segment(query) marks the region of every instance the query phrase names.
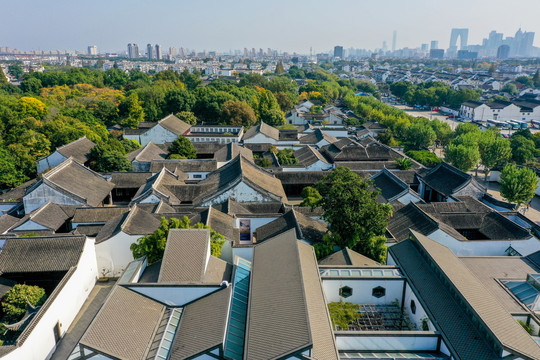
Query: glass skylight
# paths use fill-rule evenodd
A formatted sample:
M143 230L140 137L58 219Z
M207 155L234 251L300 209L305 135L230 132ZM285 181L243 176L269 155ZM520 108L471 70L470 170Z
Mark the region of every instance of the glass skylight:
M323 277L401 277L402 275L398 269L320 269L320 276Z
M503 280L502 283L523 303L529 308L534 311L540 311L540 274L527 274L527 281L517 281Z
M358 352L345 352L340 354L340 360L361 360L384 359L400 360L411 359L434 360L446 360L450 358L443 354L432 353L400 352L388 352L372 353L368 352L364 353Z
M242 360L243 356L247 311L251 267L251 263L241 258L237 258L235 272L233 282L233 291L227 331L224 348L224 354L226 358L234 360Z
M167 324L167 326L161 341L159 348L157 352L156 359L161 359L166 360L168 357L170 349L176 333L182 312L183 308L176 308L171 311L171 315Z

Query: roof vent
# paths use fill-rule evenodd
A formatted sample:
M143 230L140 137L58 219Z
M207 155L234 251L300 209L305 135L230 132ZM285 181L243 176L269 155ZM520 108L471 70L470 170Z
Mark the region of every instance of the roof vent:
M223 288L228 288L230 285L228 281L225 280L221 282L220 286Z

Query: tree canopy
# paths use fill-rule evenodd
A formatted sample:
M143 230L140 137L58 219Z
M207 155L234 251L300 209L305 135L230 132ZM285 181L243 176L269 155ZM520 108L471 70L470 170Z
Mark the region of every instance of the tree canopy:
M520 167L510 164L505 166L501 173L500 180L501 185L500 192L505 199L518 205L518 207L531 201L535 194L537 186L538 180L536 173L531 169L524 167Z
M190 159L196 159L197 152L191 141L185 137L181 136L174 140L169 147L168 152L169 150L169 157L172 155L177 155L181 158Z

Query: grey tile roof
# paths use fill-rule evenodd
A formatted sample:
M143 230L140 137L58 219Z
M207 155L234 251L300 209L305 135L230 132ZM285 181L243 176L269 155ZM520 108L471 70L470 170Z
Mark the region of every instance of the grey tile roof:
M248 160L253 161L253 154L251 150L245 147L236 144L231 142L220 149L214 153L214 160L219 162L223 162L230 161L238 155L242 155Z
M90 150L97 145L96 144L84 136L83 137L70 143L57 148L55 150L66 158L73 157L73 159L82 164L86 163L90 158Z
M322 130L317 128L313 132L301 137L299 141L302 144L308 144L313 145L323 140L325 140L330 144L338 142L338 139Z
M434 168L422 178L423 182L433 189L445 196L450 196L467 185L473 180L471 175L464 172L444 162L442 162Z
M276 214L283 213L283 204L280 202L264 202L266 203L255 202L239 203L229 198L221 204L213 205L213 208L217 209L224 213L233 216L254 214L252 215L263 214Z
M112 172L105 175L110 176L111 180L115 185L115 189L122 188L130 188L128 189L138 188L146 183L147 179L153 175L149 172Z
M118 233L123 232L129 235L147 235L153 233L160 225L160 220L146 211L136 205L131 208L131 210L115 217L107 221L96 237L96 244L98 244L109 239Z
M177 332L170 351L169 360L175 360L186 359L222 345L224 341L230 302L231 300L232 288L228 287L217 291L192 303L188 304L183 311Z
M307 145L298 150L294 151L294 156L298 161L299 165L306 167L315 163L318 161L322 161L324 163L329 164L328 162L317 149L312 148L311 146Z
M166 307L157 302L121 286L115 286L104 304L81 339L80 343L105 354L121 359L130 360L140 360L144 358L157 326L161 320Z
M192 172L211 172L217 170L217 161L212 159L198 159L194 160L153 160L150 165L150 172L155 173L159 172L161 169L165 168L173 173L178 170L185 173Z
M242 181L247 185L264 194L278 201L287 201L287 197L283 189L281 181L269 173L263 170L251 162L245 159L242 155L238 155L235 159L231 160L230 162L214 172L208 175L206 179L203 180L198 184L206 187L206 193L201 195L194 200L195 203L202 203L213 198L235 186Z
M0 216L0 234L2 234L8 230L21 220L20 219L6 214L7 215L4 215Z
M470 305L476 315L485 325L493 337L507 350L518 356L523 356L535 359L540 359L540 347L501 305L499 301L491 295L478 278L474 276L453 252L446 247L418 233L413 233L417 246L425 251L435 264L465 301Z
M175 135L180 136L186 134L192 126L182 120L178 118L172 114L171 114L157 122L164 128L174 133Z
M4 193L0 194L0 201L17 202L22 201L23 197L26 193L28 188L32 187L34 185L38 182L37 178L30 180Z
M526 307L522 306L518 300L517 300L505 290L504 286L496 280L509 279L515 280L518 279L525 281L528 274L538 272L531 265L526 258L514 256L504 256L496 257L487 256L483 257L460 257L461 262L475 275L491 294L495 298L497 299L507 312L515 314L527 312Z
M255 237L257 242L259 243L292 229L296 230L296 235L299 239L303 239L312 243L321 242L324 235L328 230L327 225L323 222L312 219L291 209L278 218L268 223L257 228Z
M463 360L492 360L497 358L488 344L484 341L472 322L458 303L453 297L449 290L431 269L428 263L410 239L389 247L389 252L403 270L425 305L431 317L436 323L438 328L447 339L454 352Z
M65 224L69 217L60 206L51 202L48 202L39 208L28 214L21 219L14 225L11 227L11 231L17 231L17 228L28 222L33 222L40 225L45 227L53 232L59 229L63 225Z
M45 237L32 237L7 239L0 254L0 273L46 272L63 271L67 271L72 267L77 266L85 244L85 236L49 236Z
M279 139L279 130L261 121L258 125L254 126L249 129L244 133L243 140L251 138L260 133L265 135L269 137L274 140L278 141Z
M370 178L373 182L374 187L380 191L382 196L386 202L391 202L408 192L409 186L391 172L386 169L383 169L378 173Z
M42 183L49 185L56 190L69 196L90 206L97 206L101 204L104 199L108 196L114 187L114 183L108 181L101 175L89 169L70 158L69 158L48 172L44 174L41 180L36 183L33 187L27 189L27 193L33 190Z
M140 148L135 150L127 155L128 160L131 162L135 161L140 162L149 162L153 160L157 160L164 159L167 157L168 152L164 149L156 144L149 142L148 144Z
M231 268L225 261L215 258L211 260L210 249L210 229L170 229L160 271L158 282L162 283L219 284L230 275Z
M123 206L110 206L108 207L103 207L77 208L73 217L71 220L72 223L105 223L111 219L115 217L123 214L129 211L129 207Z
M248 359L278 359L312 347L312 357L323 359L334 359L338 358L325 301L320 282L315 256L311 247L298 241L294 230L291 230L258 245L254 249L252 274L251 278L244 357Z
M318 261L318 265L336 265L341 266L345 265L356 266L380 266L381 264L373 260L346 247L345 249L339 250Z
M185 181L187 178L187 174L182 174L178 175L164 168L146 180L146 183L142 185L132 199L132 203L137 203L152 195L156 196L172 205L179 205L181 201L170 188L176 185L185 185L184 179ZM198 187L192 186L194 188Z

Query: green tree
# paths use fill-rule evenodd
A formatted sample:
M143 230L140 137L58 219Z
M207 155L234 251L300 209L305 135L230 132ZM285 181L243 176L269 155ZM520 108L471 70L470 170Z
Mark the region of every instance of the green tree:
M431 146L434 142L437 136L434 130L430 126L420 122L415 122L417 123L412 124L407 131L406 140L408 147L414 150L419 149L423 147L427 147Z
M411 160L409 158L403 157L396 160L396 164L400 170L406 170L411 168L413 164Z
M196 159L197 152L191 141L185 137L181 136L174 140L171 145L168 149L169 155L176 154L184 157L187 159Z
M162 259L166 245L168 235L170 229L178 229L203 228L210 229L211 251L211 255L218 257L221 255L221 250L225 242L224 236L218 233L210 227L200 223L192 225L188 217L184 216L181 220L176 218L171 218L169 222L165 217L161 217L161 223L158 229L154 233L142 237L137 240L136 243L131 244L130 249L135 259L139 258L143 256L147 256L148 263L153 263Z
M504 92L508 93L512 95L516 94L518 90L517 91L517 86L513 83L508 83L500 90L503 92Z
M510 159L512 152L509 140L504 138L497 135L497 136L492 139L481 140L479 146L481 163L484 167L484 181L487 181L487 177L490 170L492 168L503 165Z
M8 73L14 77L18 79L22 78L24 74L24 72L21 66L16 64L13 64L8 66Z
M530 161L534 160L536 153L536 149L534 141L523 136L514 134L512 135L510 143L512 151L512 160L519 164L525 164Z
M245 127L250 127L256 124L257 120L256 116L252 108L246 102L242 101L228 101L224 103L221 109L221 117L222 121L229 125L234 125L238 126L242 125Z
M537 186L538 180L537 176L534 170L524 167L521 168L515 165L509 165L511 164L505 166L501 173L500 181L501 185L500 192L505 199L518 205L518 209L522 205L531 201L535 194Z
M280 107L280 108L283 112L287 112L291 110L294 106L294 98L288 93L280 92L276 92L278 93L274 93L274 95Z
M41 80L38 79L34 77L25 78L22 80L21 85L21 90L26 93L34 95L39 95L40 91L43 86ZM0 73L0 77L1 79L1 75Z
M532 79L533 83L535 87L540 87L540 74L539 70L537 70L534 75Z
M197 119L193 112L187 111L181 111L175 114L175 116L188 124L192 125L196 125L197 123Z
M453 134L453 132L449 124L441 121L435 118L430 124L436 135L436 143L442 147L446 147L450 141Z
M458 144L450 143L445 152L446 160L459 169L466 172L474 169L477 165L480 159L480 155L478 147L474 147L468 146L464 144Z
M121 125L132 128L137 128L138 124L144 120L145 114L142 106L138 96L136 93L132 93L125 98L119 105L120 126Z
M288 165L294 165L298 164L298 160L294 157L294 154L292 149L282 149L284 150L279 150L276 155L281 166Z
M454 135L456 137L471 132L475 133L479 133L481 131L478 127L478 126L472 123L460 123L456 128Z
M318 206L320 201L322 200L322 197L320 193L314 187L308 186L302 189L301 195L303 199L303 200L300 205L301 206L308 206L312 208L312 209Z
M435 154L428 150L424 150L414 151L406 151L406 155L417 161L425 166L429 167L433 167L437 165L441 162L441 159Z
M22 319L27 309L27 299L34 306L39 306L43 304L47 297L44 289L37 286L33 286L24 284L16 284L12 289L7 292L2 303L2 308L4 313L3 322L14 323Z
M284 67L282 61L279 61L276 66L275 71L275 73L279 75L284 73L285 71L284 72Z
M19 167L16 167L16 161L11 153L4 148L0 148L0 189L6 189L18 186L28 180L30 178L26 177Z
M378 203L376 199L379 193L371 189L371 182L365 180L359 175L344 167L339 167L324 177L315 187L322 197L320 204L324 211L324 219L329 223L332 234L332 241L341 248L348 247L369 256L375 251L371 246L379 243L375 237L384 235L388 220L392 213L391 205ZM382 258L375 258L377 262Z
M95 169L99 172L127 172L133 170L133 166L126 157L123 153L116 151L112 151L104 154L96 161L95 165Z

